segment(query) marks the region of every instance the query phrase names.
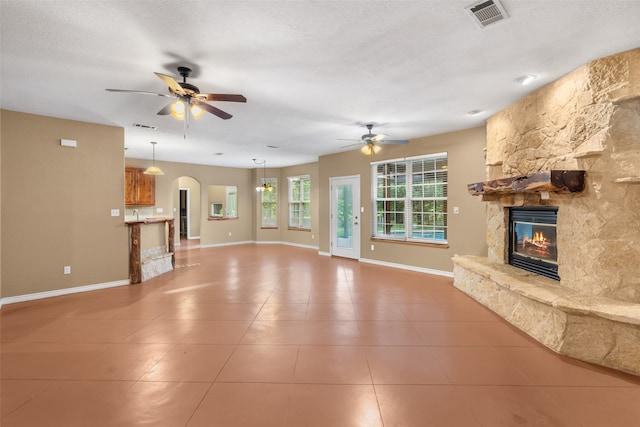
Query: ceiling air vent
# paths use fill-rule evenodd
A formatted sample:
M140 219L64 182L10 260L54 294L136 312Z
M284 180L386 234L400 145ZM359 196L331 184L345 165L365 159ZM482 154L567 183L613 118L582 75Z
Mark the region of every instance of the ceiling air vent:
M151 130L157 130L158 127L156 126L146 125L138 123L133 123L132 126L134 127Z
M487 0L464 8L480 28L483 28L508 17L508 15L502 4L500 4L498 0Z

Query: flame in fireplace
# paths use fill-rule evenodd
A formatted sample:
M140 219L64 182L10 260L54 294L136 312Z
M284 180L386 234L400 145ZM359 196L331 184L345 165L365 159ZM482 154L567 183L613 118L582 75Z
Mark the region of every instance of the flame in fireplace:
M542 232L535 232L533 237L531 238L525 237L523 240L523 248L524 246L525 248L526 244L531 244L536 246L541 247L547 246L549 242Z
M523 249L528 247L536 250L534 251L544 254L549 254L549 248L548 248L550 241L544 236L543 232L535 232L531 238L525 236L522 241L522 245Z

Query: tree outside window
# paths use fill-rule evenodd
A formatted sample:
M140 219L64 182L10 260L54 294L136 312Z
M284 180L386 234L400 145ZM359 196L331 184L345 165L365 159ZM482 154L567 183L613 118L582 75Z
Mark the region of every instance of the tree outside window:
M447 195L448 171L447 152L431 155L399 160L372 163L373 228L371 237L386 239L440 243L447 243Z
M277 205L278 195L278 187L277 178L261 178L261 185L265 184L271 187L272 191L267 191L261 192L261 228L276 228L278 225L277 215L278 211Z
M289 220L288 224L289 228L300 229L311 229L311 185L309 176L299 176L297 177L289 177Z

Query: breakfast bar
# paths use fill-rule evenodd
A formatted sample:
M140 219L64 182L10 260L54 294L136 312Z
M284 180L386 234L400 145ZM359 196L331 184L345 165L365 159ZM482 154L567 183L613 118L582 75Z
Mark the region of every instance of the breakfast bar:
M129 245L130 249L129 266L130 284L137 284L172 270L175 268L174 240L174 218L148 218L143 220L135 220L125 222L129 227Z

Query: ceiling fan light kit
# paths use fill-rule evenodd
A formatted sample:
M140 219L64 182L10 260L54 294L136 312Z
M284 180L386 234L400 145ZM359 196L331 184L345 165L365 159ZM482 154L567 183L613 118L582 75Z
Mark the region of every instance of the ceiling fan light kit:
M360 150L363 154L368 155L376 154L380 152L382 148L378 145L371 143L372 144L367 144L362 146Z
M387 135L383 134L372 134L373 122L366 125L368 133L361 136L361 138L358 143L345 146L340 148L344 148L362 144L364 144L360 149L361 152L366 155L370 155L377 154L381 149L380 144L407 144L410 142L407 140L387 140L385 139ZM359 141L357 140L350 140L353 141Z

